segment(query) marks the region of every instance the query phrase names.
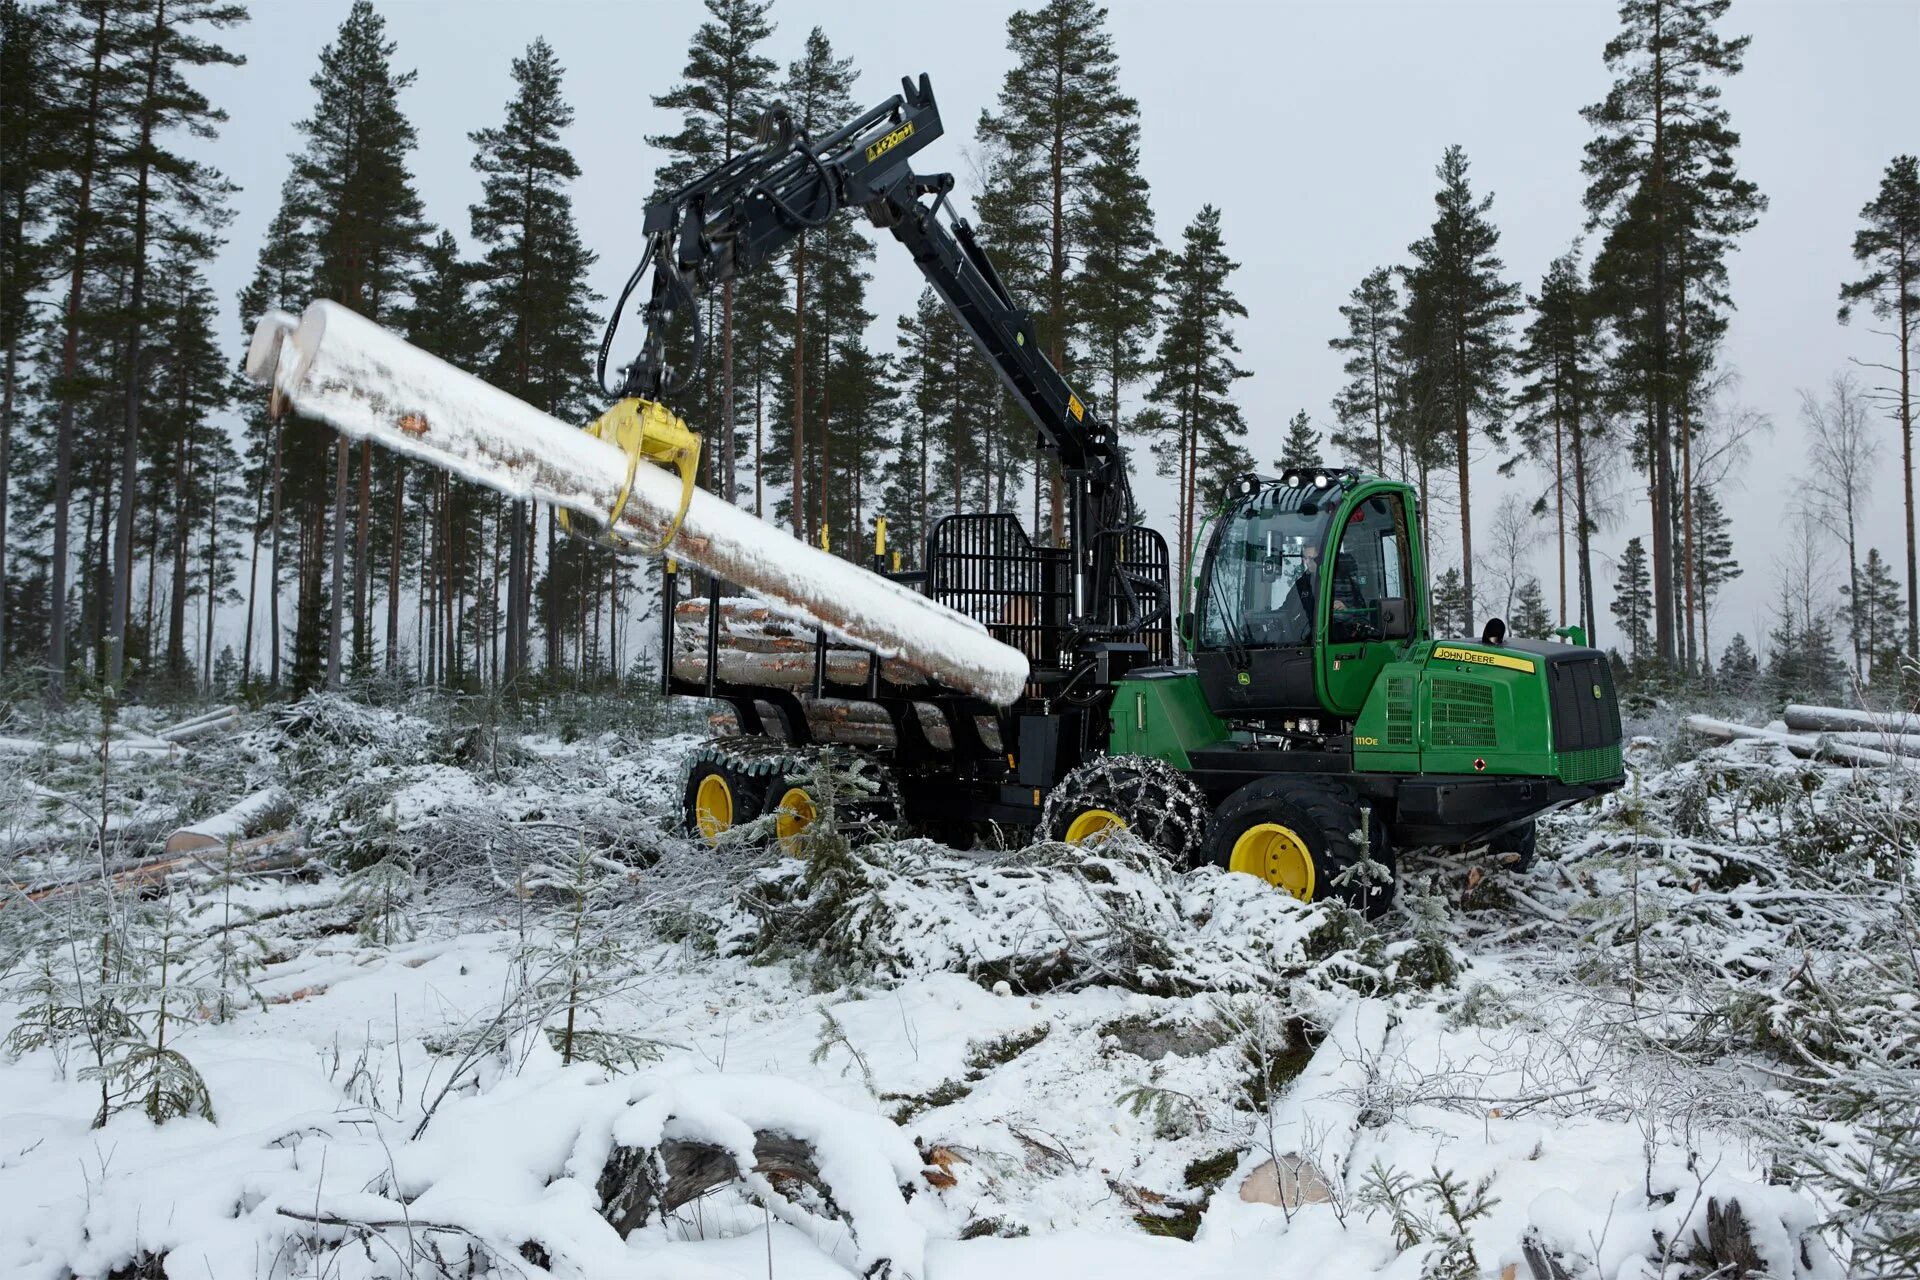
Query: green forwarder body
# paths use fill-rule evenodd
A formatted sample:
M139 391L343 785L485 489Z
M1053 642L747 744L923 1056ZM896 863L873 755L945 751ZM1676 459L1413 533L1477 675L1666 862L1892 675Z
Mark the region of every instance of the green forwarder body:
M1400 656L1381 667L1356 717L1348 740L1324 751L1290 751L1251 729L1237 728L1210 710L1198 672L1174 668L1137 669L1118 681L1111 709L1110 753L1154 756L1190 774L1215 802L1256 777L1292 771L1333 777L1351 786L1375 806L1397 844L1475 844L1537 816L1615 789L1623 775L1619 719L1606 657L1594 648L1515 640L1500 645L1426 639L1409 642Z

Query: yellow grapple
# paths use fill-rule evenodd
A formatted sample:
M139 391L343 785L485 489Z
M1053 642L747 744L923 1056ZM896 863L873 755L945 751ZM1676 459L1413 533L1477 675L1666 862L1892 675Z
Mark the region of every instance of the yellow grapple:
M591 532L574 530L567 510L558 512L560 526L567 532L615 549L653 555L664 551L677 534L686 515L694 489L701 442L684 421L659 402L627 397L615 404L584 430L597 438L616 445L627 455L627 471L620 492L608 515L605 530ZM619 536L616 526L628 501L638 465L642 460L677 470L682 488L677 510L658 542L646 547Z

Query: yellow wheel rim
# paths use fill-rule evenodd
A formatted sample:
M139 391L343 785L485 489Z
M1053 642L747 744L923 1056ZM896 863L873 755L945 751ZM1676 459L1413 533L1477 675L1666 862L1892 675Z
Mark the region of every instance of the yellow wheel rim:
M695 813L697 827L702 837L710 843L717 843L720 834L732 827L734 815L733 796L729 785L724 777L715 772L703 777L696 790Z
M1127 822L1119 815L1106 809L1088 809L1076 815L1069 824L1064 837L1067 843L1080 844L1097 835L1126 828Z
M817 810L807 791L800 787L791 787L780 798L776 820L776 835L783 851L790 856L800 856L800 837L817 818Z
M1302 901L1310 901L1314 895L1316 875L1313 858L1305 843L1294 830L1276 823L1260 823L1250 828L1236 840L1230 852L1229 869L1261 878Z

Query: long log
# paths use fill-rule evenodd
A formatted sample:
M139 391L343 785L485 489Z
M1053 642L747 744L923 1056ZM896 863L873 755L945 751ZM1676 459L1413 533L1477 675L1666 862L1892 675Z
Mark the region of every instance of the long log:
M322 300L311 304L296 325L286 313L271 313L258 322L247 360L248 375L306 416L326 423L350 438L371 441L517 499L544 502L604 522L632 478L617 531L628 539L652 546L666 532L682 498L678 477L650 464L630 469L625 453L416 348L338 304ZM703 490L695 489L670 554L738 585L779 611L842 640L895 657L940 683L1004 706L1020 696L1029 671L1021 652L994 640L980 623L906 587L814 548Z
M1784 712L1784 719L1789 729L1804 731L1857 731L1872 732L1883 731L1898 734L1920 733L1920 715L1871 711L1797 704L1788 704Z
M803 652L765 653L723 648L716 655L716 679L733 683L797 689L810 686L815 672L815 657L810 647ZM855 650L840 648L827 651L827 680L838 684L861 685L867 678L868 656ZM674 674L689 680L701 681L706 678L707 662L704 651L681 651L674 655ZM882 675L900 685L924 684L925 676L897 660L882 663Z
M1691 715L1685 720L1688 728L1705 736L1723 741L1740 739L1767 742L1782 746L1798 757L1809 759L1828 759L1845 763L1880 767L1912 765L1903 758L1880 751L1839 742L1823 737L1807 737L1723 721L1700 715Z

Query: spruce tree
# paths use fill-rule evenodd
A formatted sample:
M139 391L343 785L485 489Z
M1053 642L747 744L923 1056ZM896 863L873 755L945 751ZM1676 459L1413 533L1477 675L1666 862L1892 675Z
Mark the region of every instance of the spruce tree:
M1710 627L1711 610L1727 585L1742 575L1743 570L1734 555L1730 520L1714 490L1707 486L1697 486L1693 499L1693 528L1695 543L1687 557L1695 577L1695 593L1701 630L1701 654L1711 656Z
M1396 434L1395 412L1399 399L1400 369L1397 362L1395 338L1401 315L1393 268L1381 267L1368 272L1339 310L1348 325L1345 335L1329 340L1329 347L1346 355L1342 368L1349 380L1337 393L1332 405L1339 427L1332 432L1329 443L1347 457L1383 476L1389 474L1388 447ZM1400 441L1400 477L1406 479L1405 441Z
M1900 430L1902 449L1902 479L1906 534L1907 612L1905 647L1909 655L1920 654L1920 558L1916 548L1913 355L1920 340L1920 158L1903 154L1889 163L1876 196L1861 209L1862 226L1854 235L1852 256L1868 270L1866 275L1841 287L1840 321L1847 322L1858 306L1892 327L1884 335L1896 340L1896 364L1870 363L1895 380L1882 393Z
M1542 586L1537 577L1528 575L1520 585L1512 615L1507 621L1513 634L1522 637L1545 640L1551 637L1554 625L1548 613Z
M1628 541L1619 562L1614 599L1610 607L1627 647L1629 659L1636 668L1653 654L1653 639L1651 633L1652 587L1645 547L1642 539L1637 536Z
M1118 61L1106 23L1107 13L1092 0L1048 0L1036 10L1015 12L1008 20L1007 46L1016 61L1003 80L996 111L983 113L976 131L985 144L1001 146L1005 161L1022 174L1016 185L1036 189L1040 238L1036 242L994 245L1001 258L1022 257L1042 265L1036 328L1054 367L1067 374L1080 337L1073 307L1074 262L1085 259L1090 207L1097 199L1124 204L1133 198L1124 191L1125 181L1097 188L1092 176L1103 160L1124 152L1129 131L1137 127L1138 105L1119 88ZM1056 473L1048 486L1053 545L1061 545L1065 536L1064 496Z
M1313 426L1306 411L1302 408L1289 420L1279 455L1274 465L1283 471L1310 471L1323 465L1319 434Z
M1472 610L1459 567L1449 566L1433 583L1433 624L1437 634L1443 636L1468 634L1472 624Z
M725 161L752 144L757 122L765 110L777 65L759 49L775 28L767 17L773 0L704 0L710 17L694 34L679 82L665 94L652 97L654 108L680 113L680 128L675 133L647 138L649 145L665 150L672 158L656 174L656 191L662 193ZM730 280L722 285L720 314L717 318L718 394L714 396L711 375L702 380L700 397L690 407L698 420L718 421L719 461L712 475L714 487L731 501L737 500L736 291L740 286Z
M1766 203L1752 183L1738 177L1733 155L1739 139L1720 100L1720 81L1741 71L1748 38L1723 39L1715 29L1731 0L1621 0L1619 33L1604 47L1604 63L1617 77L1605 98L1581 113L1594 132L1583 161L1589 226L1608 228L1594 271L1623 339L1622 368L1633 378L1632 401L1647 408L1643 455L1648 459L1652 522L1652 571L1656 649L1662 663L1682 657L1677 622L1688 579L1677 564L1676 551L1685 537L1683 508L1693 483L1688 452L1694 429L1689 411L1717 325L1702 323L1724 299L1725 258L1734 239L1751 226Z
M477 314L487 379L554 417L582 421L590 417L594 399L588 362L595 329L594 296L586 276L596 257L580 241L567 186L581 171L559 136L573 121L573 110L562 97L562 70L551 47L539 38L511 66L516 91L501 125L469 134L477 149L472 167L482 176L482 199L470 208L472 234L486 250L475 267ZM511 513L505 678L510 681L527 666L526 584L534 561L526 503L515 503ZM567 603L549 591L546 621L549 670L558 666L560 617ZM552 516L548 515L548 552L554 548Z
M1147 396L1153 410L1142 416L1141 425L1154 434L1160 473L1177 479L1178 565L1189 563L1197 516L1223 496L1234 474L1247 469L1246 453L1238 442L1246 436L1247 428L1233 392L1235 382L1250 375L1233 361L1240 351L1230 321L1248 313L1227 286L1238 265L1226 256L1219 209L1206 204L1184 231L1180 250L1171 257L1163 289L1163 329L1151 368L1155 380Z
M1477 433L1499 442L1506 413L1505 380L1513 358L1508 337L1509 322L1519 311L1519 285L1500 279L1505 266L1495 252L1500 235L1488 217L1494 196L1475 199L1467 179L1468 162L1461 146L1449 147L1435 173L1442 183L1434 198L1439 211L1429 234L1409 247L1412 263L1406 270L1408 343L1412 357L1408 375L1424 411L1449 424L1458 481L1463 582L1470 610L1474 603L1470 471L1471 445Z
M1857 589L1844 585L1841 589L1850 632L1866 655L1868 678L1876 685L1881 683L1880 671L1897 668L1903 632L1903 605L1899 585L1888 563L1876 548L1869 548L1860 571Z
M397 46L386 37L385 23L368 0L356 0L334 39L321 51L319 68L310 82L316 96L315 112L298 126L307 143L294 162L297 206L315 246L315 291L381 323L405 309L407 280L418 258L426 227L407 161L417 135L398 105L400 94L415 81L415 72L395 72L391 60ZM346 546L350 458L346 437L334 439L334 476L332 493L331 596L326 644L328 685L337 685L342 677L343 612L352 591L356 628L364 628L372 450L362 442L356 518L354 582L347 583ZM323 513L308 512L310 536L320 537L327 524ZM311 455L314 442L303 438L300 453ZM310 437L320 429L310 426L297 435Z
M1758 680L1759 666L1757 657L1743 634L1737 632L1729 642L1720 659L1717 683L1729 692L1740 695L1751 694Z

